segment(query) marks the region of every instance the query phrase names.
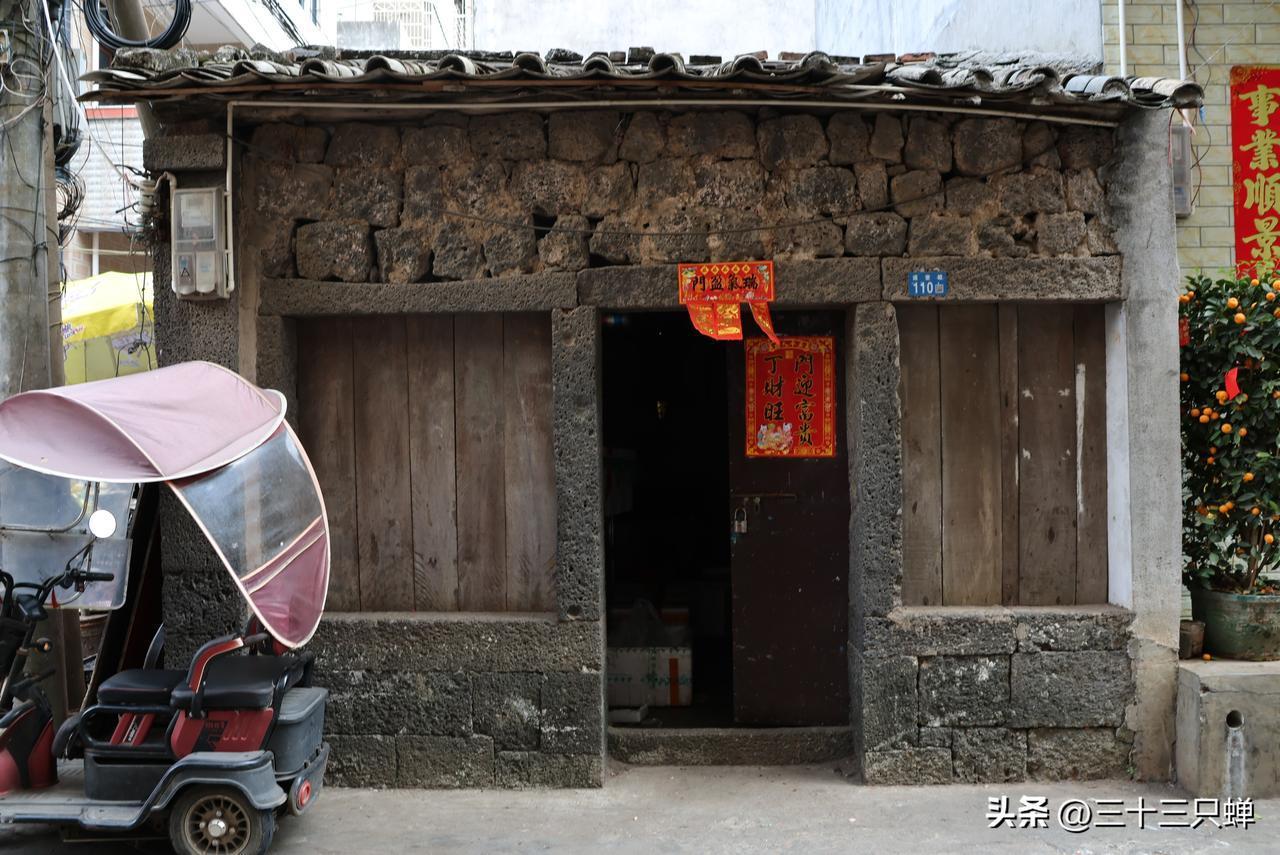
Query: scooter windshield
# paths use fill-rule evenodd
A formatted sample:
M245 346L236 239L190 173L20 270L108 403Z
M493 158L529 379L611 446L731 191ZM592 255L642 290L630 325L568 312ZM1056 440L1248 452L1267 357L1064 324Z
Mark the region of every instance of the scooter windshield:
M131 540L128 536L135 486L131 484L102 484L47 475L0 461L0 567L17 582L38 583L63 572L67 562L93 539L88 530L88 517L95 509L108 509L119 523L116 537L95 540L84 565L86 570L113 574L112 581L87 583L82 591L55 589L50 605L83 609L115 609L122 606L126 597Z
M329 569L328 525L322 498L312 467L291 428L283 422L273 435L260 446L235 461L199 476L170 482L230 572L235 583L267 631L287 647L301 646L312 636L323 610L327 590Z

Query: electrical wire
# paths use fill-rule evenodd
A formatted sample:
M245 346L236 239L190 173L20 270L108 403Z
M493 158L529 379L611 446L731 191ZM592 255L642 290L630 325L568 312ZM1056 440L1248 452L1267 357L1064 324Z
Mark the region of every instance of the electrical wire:
M158 35L140 39L127 38L118 34L112 29L112 25L100 0L82 0L82 8L86 24L96 40L109 49L116 50L131 48L144 48L167 49L177 46L187 31L192 15L191 0L174 0L174 14L165 30Z

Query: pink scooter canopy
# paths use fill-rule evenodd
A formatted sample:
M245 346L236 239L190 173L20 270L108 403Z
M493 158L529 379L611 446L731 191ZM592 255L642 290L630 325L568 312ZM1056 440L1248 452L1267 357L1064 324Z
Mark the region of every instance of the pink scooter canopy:
M75 480L102 482L167 482L193 516L262 625L276 640L290 648L305 644L313 634L323 612L328 586L330 556L328 523L321 491L312 467L294 432L284 420L285 400L277 391L259 389L233 372L207 362L191 362L110 380L22 393L0 403L0 458L22 467Z

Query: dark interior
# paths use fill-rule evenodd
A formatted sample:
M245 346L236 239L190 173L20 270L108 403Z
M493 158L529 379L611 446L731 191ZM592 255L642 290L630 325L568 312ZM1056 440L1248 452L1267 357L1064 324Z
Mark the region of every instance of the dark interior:
M732 679L729 492L726 345L697 334L683 311L605 315L603 335L603 432L605 483L606 589L611 645L638 622L636 601L649 601L676 639L685 621L692 650L693 699L692 706L650 706L647 721L635 726L732 726Z

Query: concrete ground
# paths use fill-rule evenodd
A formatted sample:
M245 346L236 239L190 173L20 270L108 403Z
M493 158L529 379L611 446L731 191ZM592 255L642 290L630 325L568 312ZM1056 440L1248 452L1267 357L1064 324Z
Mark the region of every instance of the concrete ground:
M583 791L427 791L325 790L310 816L282 820L272 853L352 853L375 852L467 853L551 852L558 853L728 853L757 852L834 853L1057 853L1274 853L1280 850L1280 799L1255 803L1256 824L1243 828L1155 828L1159 815L1148 815L1146 828L1139 828L1136 815L1128 814L1126 826L1069 833L1057 825L1058 806L1066 799L1123 799L1125 808L1136 809L1142 796L1149 807L1185 795L1172 788L1118 781L1078 783L873 788L851 785L828 767L627 767L614 763L605 789ZM160 843L115 847L63 844L51 830L32 828L0 828L0 851L8 853L114 853L167 851ZM988 829L988 799L1004 795L1015 810L1022 796L1046 796L1051 809L1048 829Z

